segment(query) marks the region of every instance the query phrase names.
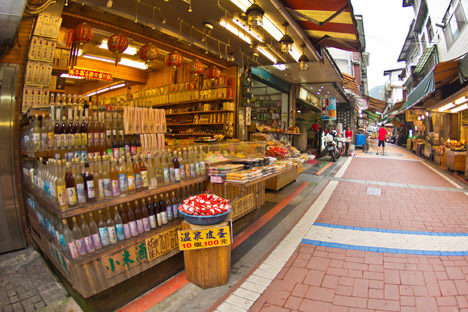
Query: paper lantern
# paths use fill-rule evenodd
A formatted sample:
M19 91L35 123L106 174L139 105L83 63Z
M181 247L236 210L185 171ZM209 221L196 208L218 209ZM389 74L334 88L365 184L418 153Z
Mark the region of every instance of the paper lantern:
M206 78L211 79L216 79L220 77L220 71L217 67L213 66L211 66L211 67L207 69L206 74Z
M121 54L127 49L128 45L128 38L124 35L119 33L113 35L108 39L107 43L108 49L109 51L114 53L116 61L115 64L117 67L117 64L120 60L120 54Z
M150 43L141 47L138 53L139 56L141 60L142 60L147 64L148 64L152 61L156 60L157 58L158 52L158 48L152 44Z
M166 60L166 64L172 68L174 70L183 64L183 55L176 51L167 55Z
M92 39L93 35L93 30L91 26L83 22L75 27L73 30L73 35L71 51L70 58L70 67L74 67L76 64L77 59L79 50L84 43L87 43Z
M203 73L204 67L202 63L196 59L188 64L187 66L189 73L190 73L195 76L197 76Z

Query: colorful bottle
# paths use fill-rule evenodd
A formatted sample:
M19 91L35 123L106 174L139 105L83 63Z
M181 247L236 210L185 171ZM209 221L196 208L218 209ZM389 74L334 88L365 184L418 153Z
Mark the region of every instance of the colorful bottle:
M113 219L111 218L109 206L106 209L106 218L107 232L108 230L110 244L116 244L118 240L117 235L117 233L115 225Z
M82 256L86 254L86 248L85 243L83 239L82 234L76 222L76 218L74 215L72 218L73 227L72 229L73 237L75 241L76 248L78 252L79 255Z
M94 219L92 212L89 212L89 227L93 242L95 249L98 250L102 248L102 244L99 231Z
M138 233L137 225L135 220L135 216L129 202L127 202L127 216L128 216L130 232L132 237L134 237L138 236L139 231Z
M149 214L149 218L150 228L153 229L157 227L157 219L154 206L153 205L151 202L151 197L148 197L147 209Z
M78 202L77 197L77 193L75 185L75 180L73 176L72 169L70 162L66 163L67 170L65 176L66 187L68 200L68 205L71 207L76 206Z
M81 214L80 219L80 228L84 241L87 253L91 253L95 251L95 248L92 235L89 227L85 221L84 216L85 215Z
M72 232L68 226L67 221L66 219L62 219L62 224L64 239L72 258L74 259L78 257L79 257L79 255L75 244L75 240Z
M127 215L124 210L122 204L120 204L119 207L119 212L123 225L123 230L125 239L130 239L132 236L130 230L129 223Z
M149 231L151 227L150 224L150 220L149 213L147 208L145 199L143 197L142 201L141 208L143 224L143 228L145 232Z
M113 160L111 164L110 174L112 193L112 197L116 197L120 196L120 187L119 174L115 161Z
M98 228L102 244L102 246L106 246L110 244L110 240L108 230L107 225L103 220L102 215L102 211L100 210L98 210Z
M125 240L124 228L122 219L118 211L117 206L115 206L114 209L114 222L116 230L117 238L120 241Z
M93 175L89 167L89 163L85 163L85 173L84 178L86 191L87 201L89 203L94 202L96 201L95 186L94 184Z
M143 217L142 214L138 201L136 199L135 204L135 210L134 210L137 227L139 234L143 233L144 231Z

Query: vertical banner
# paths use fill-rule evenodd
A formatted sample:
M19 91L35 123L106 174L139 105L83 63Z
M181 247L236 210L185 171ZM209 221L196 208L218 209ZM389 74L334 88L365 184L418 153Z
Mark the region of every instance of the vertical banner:
M321 114L322 120L336 120L337 115L336 104L336 97L329 97L327 98L322 98L321 101Z
M321 119L324 120L329 120L327 113L328 102L328 98L321 98Z
M248 126L252 125L251 124L251 107L246 107L245 114L245 124Z

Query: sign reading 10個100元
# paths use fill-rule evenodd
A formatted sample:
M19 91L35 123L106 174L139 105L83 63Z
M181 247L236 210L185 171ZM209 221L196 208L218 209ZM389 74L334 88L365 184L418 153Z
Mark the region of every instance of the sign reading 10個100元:
M179 242L179 250L189 250L225 246L230 245L230 230L228 226L222 227L210 229L196 230L178 231Z

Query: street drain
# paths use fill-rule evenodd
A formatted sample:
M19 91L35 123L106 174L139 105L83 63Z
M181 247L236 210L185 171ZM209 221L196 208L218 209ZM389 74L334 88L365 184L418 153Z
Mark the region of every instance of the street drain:
M368 187L366 193L366 195L368 195L381 196L381 190L382 192L381 188Z

